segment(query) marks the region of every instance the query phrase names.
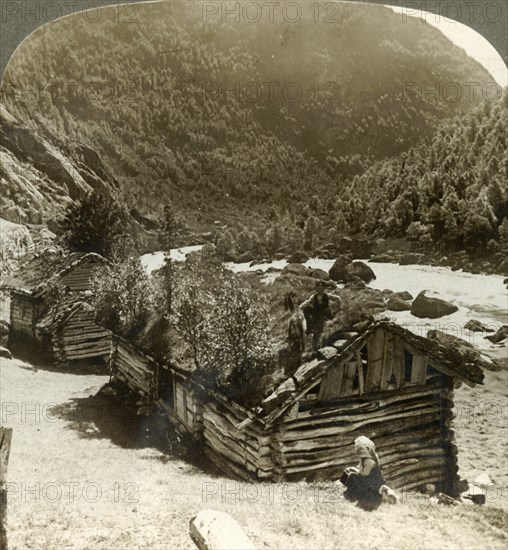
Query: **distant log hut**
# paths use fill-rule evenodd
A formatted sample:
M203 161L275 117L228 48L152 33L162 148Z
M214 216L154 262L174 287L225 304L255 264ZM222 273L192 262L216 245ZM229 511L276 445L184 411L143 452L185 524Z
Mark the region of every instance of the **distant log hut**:
M97 359L105 361L109 358L111 347L111 339L110 332L98 325L95 321L95 313L89 302L90 298L90 292L70 292L50 308L44 317L36 325L36 338L45 348L49 350L54 359L58 364L67 366L75 363Z
M1 289L10 293L10 314L11 336L12 340L27 343L37 343L37 324L43 317L51 306L50 289L56 284L70 292L81 292L89 290L93 270L108 261L96 253L74 254L65 257L54 251L48 250L34 256L22 263L14 274L2 284Z
M458 480L457 449L451 427L454 386L464 382L472 387L483 380L482 366L492 366L476 354L464 354L436 339L424 338L388 321L380 321L370 325L363 333L345 333L331 345L320 350L316 358L302 365L267 396L254 411L212 392L207 392L193 383L191 374L164 367L152 380L151 392L156 400L167 403L175 419L201 437L206 455L221 469L236 478L265 480L338 479L345 468L356 463L352 442L361 434L375 440L385 478L391 487L413 489L432 483L448 494L456 495ZM161 387L173 387L170 397L161 395ZM130 362L134 371L134 361L125 356L124 362ZM142 369L136 365L138 379ZM126 380L135 389L136 382Z

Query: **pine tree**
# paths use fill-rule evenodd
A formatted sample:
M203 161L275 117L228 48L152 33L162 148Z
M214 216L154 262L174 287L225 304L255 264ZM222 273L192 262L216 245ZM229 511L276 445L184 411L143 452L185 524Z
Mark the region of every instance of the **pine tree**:
M64 242L71 251L78 252L94 252L108 258L112 257L115 248L123 238L127 238L126 224L126 214L113 200L107 199L97 192L92 192L78 202L72 204L68 207L65 215L61 222L61 226L64 232Z

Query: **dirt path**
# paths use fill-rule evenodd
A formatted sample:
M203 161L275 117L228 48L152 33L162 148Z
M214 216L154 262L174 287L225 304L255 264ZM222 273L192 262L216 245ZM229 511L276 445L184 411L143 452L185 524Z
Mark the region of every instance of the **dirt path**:
M507 515L499 509L464 505L448 508L414 497L394 506L385 505L374 513L364 512L342 499L336 485L278 484L252 484L238 483L205 473L186 461L151 448L139 448L137 444L147 437L138 421L126 422L124 417L93 396L107 380L106 376L73 374L35 368L28 363L16 359L2 361L0 371L0 396L2 403L2 422L14 428L11 458L9 466L8 536L11 549L35 547L39 550L80 549L172 549L195 548L188 535L188 519L204 508L220 509L233 514L260 548L393 548L397 549L474 548L506 548ZM476 456L465 453L465 460L473 464ZM493 459L489 473L496 478ZM463 440L474 435L474 429Z

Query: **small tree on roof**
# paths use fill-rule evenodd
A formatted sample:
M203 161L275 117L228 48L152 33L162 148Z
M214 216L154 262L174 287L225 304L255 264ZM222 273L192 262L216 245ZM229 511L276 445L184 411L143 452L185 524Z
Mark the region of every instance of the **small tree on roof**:
M274 366L274 348L270 335L269 314L266 302L247 287L242 285L236 277L219 269L212 275L209 269L205 275L194 270L181 277L175 293L173 324L187 345L188 353L196 368L201 383L211 389L217 390L238 402L246 404L254 403L262 393L266 377L270 374Z

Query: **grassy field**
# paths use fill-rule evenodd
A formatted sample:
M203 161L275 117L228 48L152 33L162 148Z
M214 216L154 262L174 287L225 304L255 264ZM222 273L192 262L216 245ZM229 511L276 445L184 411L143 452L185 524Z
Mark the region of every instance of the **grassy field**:
M94 396L108 378L97 374L66 373L14 359L2 360L0 374L0 395L2 403L2 423L14 427L11 457L8 472L8 537L11 548L58 549L62 548L127 549L178 549L195 547L188 534L189 520L203 508L223 510L232 514L259 548L299 548L484 549L505 548L508 542L506 504L507 476L507 427L506 410L507 372L486 372L486 387L458 389L457 398L460 412L456 425L462 476L469 479L486 470L502 491L501 498L482 507L465 504L448 507L408 493L398 505L382 505L375 513L362 511L342 498L339 486L331 484L245 484L225 479L207 466L200 456L184 454L177 442L167 446L166 453L147 445L151 435L139 419L126 417L107 395ZM503 412L496 422L486 403L499 403ZM472 402L478 405L471 419L462 413Z

